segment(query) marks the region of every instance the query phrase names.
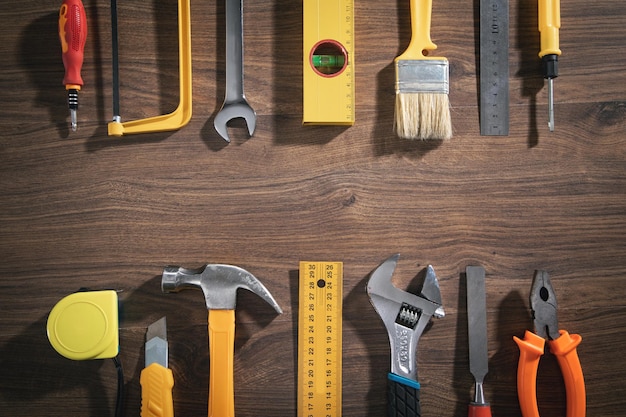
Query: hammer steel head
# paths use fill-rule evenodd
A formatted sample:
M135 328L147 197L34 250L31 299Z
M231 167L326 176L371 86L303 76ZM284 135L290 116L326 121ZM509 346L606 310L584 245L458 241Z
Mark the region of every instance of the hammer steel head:
M244 288L256 294L273 307L280 315L283 311L270 293L257 278L247 271L237 266L221 264L208 264L197 270L192 270L177 266L168 266L163 269L161 288L163 292L168 293L190 288L201 289L204 293L207 309L215 309L230 310L235 309L237 292L238 288Z

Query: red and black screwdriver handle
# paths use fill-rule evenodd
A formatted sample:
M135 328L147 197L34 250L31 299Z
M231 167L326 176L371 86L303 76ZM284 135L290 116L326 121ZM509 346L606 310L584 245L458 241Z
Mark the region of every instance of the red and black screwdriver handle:
M87 36L87 20L85 10L81 0L64 0L59 11L58 31L62 49L62 57L65 69L65 74L63 82L67 90L74 89L79 91L83 84L83 80L81 76L81 70L84 58L84 48Z

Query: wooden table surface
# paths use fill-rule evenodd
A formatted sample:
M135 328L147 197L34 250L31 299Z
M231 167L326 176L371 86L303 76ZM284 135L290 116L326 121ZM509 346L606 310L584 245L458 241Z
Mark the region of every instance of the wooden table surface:
M512 339L532 327L528 298L534 269L549 270L558 299L560 327L584 337L578 351L585 375L588 417L626 416L626 357L621 350L626 314L626 2L611 0L562 2L560 77L555 82L556 131L547 129L547 91L540 73L536 1L510 1L510 136L480 137L478 98L478 1L454 0L433 2L432 39L450 63L450 97L454 136L450 141L412 142L396 138L393 132L394 78L393 60L409 43L408 1L355 1L356 122L353 127L302 126L302 3L284 0L244 2L246 96L258 114L256 133L248 139L243 122L233 122L229 145L212 128L224 94L224 2L192 2L193 118L180 131L113 138L105 133L112 111L109 1L85 0L89 22L77 132L69 131L57 22L59 1L23 0L0 9L1 102L0 127L0 414L4 416L113 416L117 378L112 360L73 362L54 352L46 337L46 319L55 302L82 287L117 290L120 298L120 356L125 372L125 415L138 416L145 327L162 316L167 316L176 416L206 416L209 367L205 305L199 291L162 295L159 275L168 264L197 268L206 263L229 263L248 269L264 283L285 311L280 316L256 296L242 290L238 297L234 379L236 415L253 416L296 416L298 265L302 259L344 262L343 371L343 416L381 416L386 414L386 380L390 359L387 335L366 294L364 286L371 271L391 254L402 253L393 284L405 290L429 263L438 274L446 316L434 321L420 340L417 355L424 416L465 416L474 385L468 367L465 284L462 274L468 264L486 267L490 370L484 386L495 416L521 416L515 391L518 350ZM171 112L178 102L176 1L119 1L121 94L122 118L130 120ZM565 391L555 358L547 354L541 362L538 397L542 416L565 416Z

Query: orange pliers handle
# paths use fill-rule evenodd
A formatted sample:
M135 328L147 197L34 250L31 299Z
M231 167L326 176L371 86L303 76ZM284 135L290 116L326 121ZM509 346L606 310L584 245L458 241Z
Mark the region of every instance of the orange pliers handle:
M567 400L567 417L584 417L586 412L586 396L584 380L582 370L576 349L583 339L579 334L570 334L564 330L559 330L560 335L557 339L548 341L551 352L555 355L559 364L565 384ZM540 358L544 353L545 339L527 330L523 340L516 337L513 337L520 350L520 355L517 374L517 385L520 408L524 417L539 417L536 395L536 378Z

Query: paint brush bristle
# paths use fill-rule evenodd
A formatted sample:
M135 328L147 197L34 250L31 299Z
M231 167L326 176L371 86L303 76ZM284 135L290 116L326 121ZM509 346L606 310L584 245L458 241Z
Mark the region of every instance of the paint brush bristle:
M432 139L446 140L452 138L452 131L449 100L448 95L449 87L448 62L445 58L409 60L396 59L396 93L395 116L395 130L397 135L402 138L427 140Z

